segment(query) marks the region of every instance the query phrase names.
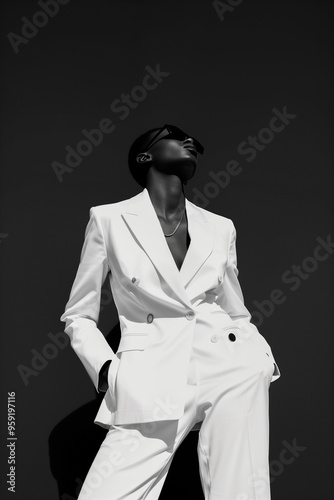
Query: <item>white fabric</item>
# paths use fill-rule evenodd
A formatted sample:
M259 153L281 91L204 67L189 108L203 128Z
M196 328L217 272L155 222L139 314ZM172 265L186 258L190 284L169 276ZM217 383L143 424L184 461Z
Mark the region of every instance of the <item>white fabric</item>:
M205 500L270 500L269 451L269 388L275 368L268 347L255 341L255 336L246 335L227 315L220 315L215 326L208 320L209 316L204 312L197 317L187 376L184 415L178 420L165 420L170 410L168 404L158 410L161 421L120 425L111 425L83 484L78 500L123 500L158 499L175 452L182 441L193 428L196 423L200 424L198 451L200 474ZM119 357L129 357L134 364L140 358L141 351L124 351ZM192 492L189 485L189 499ZM174 370L171 362L170 371Z

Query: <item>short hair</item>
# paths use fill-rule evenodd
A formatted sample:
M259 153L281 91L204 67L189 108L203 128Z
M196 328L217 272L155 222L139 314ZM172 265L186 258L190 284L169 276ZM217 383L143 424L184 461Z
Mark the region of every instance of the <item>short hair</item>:
M141 186L141 187L145 188L147 175L149 170L152 165L151 164L147 165L146 163L138 163L136 159L138 154L145 151L145 145L147 144L152 133L161 129L161 127L157 127L149 130L137 137L130 147L128 155L128 164L130 172L132 176Z

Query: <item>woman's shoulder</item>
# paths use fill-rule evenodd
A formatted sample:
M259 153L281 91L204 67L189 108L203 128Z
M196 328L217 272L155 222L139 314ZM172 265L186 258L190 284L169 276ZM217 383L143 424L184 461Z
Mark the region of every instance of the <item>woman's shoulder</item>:
M206 218L206 219L215 224L221 225L222 224L229 226L233 226L234 225L232 219L223 215L204 208L198 206L188 200L188 202L192 208L192 210L196 211Z

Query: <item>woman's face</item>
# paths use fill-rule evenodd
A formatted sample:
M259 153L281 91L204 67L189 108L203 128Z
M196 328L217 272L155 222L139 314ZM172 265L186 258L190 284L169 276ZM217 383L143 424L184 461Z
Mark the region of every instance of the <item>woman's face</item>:
M189 180L194 176L197 165L198 153L193 140L191 137L187 137L183 140L172 139L168 137L168 132L165 130L165 137L163 137L151 147L145 153L151 157L152 167L161 172L167 174L179 176L182 181ZM150 138L154 137L155 132L153 132Z

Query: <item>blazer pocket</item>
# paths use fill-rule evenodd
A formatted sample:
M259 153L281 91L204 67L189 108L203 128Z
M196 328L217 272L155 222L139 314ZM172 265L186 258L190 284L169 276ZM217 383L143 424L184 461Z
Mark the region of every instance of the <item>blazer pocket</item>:
M252 334L250 337L263 351L266 355L271 360L272 364L273 371L272 374L273 380L275 380L281 376L280 370L272 352L271 347L267 340L262 336L262 342L260 339L256 339Z
M148 333L140 333L134 332L136 333L126 333L121 336L120 342L116 354L126 351L135 350L144 350L147 344L148 338Z

